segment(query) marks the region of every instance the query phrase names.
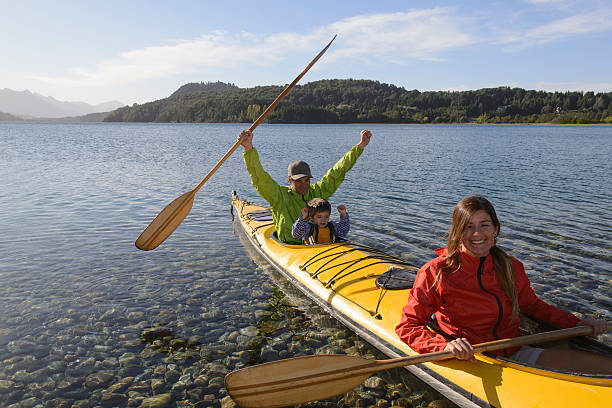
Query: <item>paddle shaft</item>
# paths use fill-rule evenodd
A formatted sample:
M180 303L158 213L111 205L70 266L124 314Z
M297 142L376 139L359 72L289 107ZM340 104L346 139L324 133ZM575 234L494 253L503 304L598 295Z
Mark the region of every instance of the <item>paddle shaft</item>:
M249 128L248 131L253 131L278 104L290 91L328 49L337 36L336 34L332 39L306 67L283 91L266 109L254 122ZM195 194L208 180L217 170L233 153L240 145L240 140L237 140L228 151L192 191Z
M513 338L497 340L478 344L473 346L475 352L480 353L514 347L518 347L529 344L533 344L564 339L572 337L591 334L593 330L591 326L575 326L575 327L548 332L540 333ZM383 370L434 361L438 361L446 359L453 358L452 352L448 351L437 352L429 353L417 356L396 358L397 359L381 360L377 360L377 370Z

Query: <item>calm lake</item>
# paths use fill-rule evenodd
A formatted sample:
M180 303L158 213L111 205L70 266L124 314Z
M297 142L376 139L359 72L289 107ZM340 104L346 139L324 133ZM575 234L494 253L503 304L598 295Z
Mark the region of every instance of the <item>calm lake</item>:
M222 381L224 374L245 364L304 354L356 350L362 355L381 356L292 291L262 263L249 256L233 226L230 211L232 189L242 197L263 204L251 185L239 148L199 191L189 216L166 242L152 252L138 251L133 242L165 205L195 186L228 150L245 124L118 124L0 123L0 172L3 181L0 193L0 364L0 406L137 406L144 401L170 407L217 406L226 395ZM582 316L612 319L612 161L612 126L471 126L371 125L373 139L330 202L347 205L352 224L349 238L384 251L419 266L433 257L433 249L443 246L453 206L463 197L478 192L494 203L501 223L499 244L524 263L536 293L545 300ZM316 180L358 141L362 125L260 125L253 140L266 170L278 181L286 180L287 163L298 158L309 162ZM415 382L405 391L416 405L439 398ZM355 396L376 404L376 389ZM315 406L349 406L347 400L335 400ZM388 382L411 383L402 371ZM603 340L612 345L610 334Z

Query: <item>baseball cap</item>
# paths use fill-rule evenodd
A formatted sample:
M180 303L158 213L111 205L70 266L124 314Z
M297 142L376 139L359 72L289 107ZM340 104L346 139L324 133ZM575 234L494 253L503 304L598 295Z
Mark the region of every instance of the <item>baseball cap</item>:
M291 163L288 167L288 175L292 180L296 180L303 177L307 177L312 178L311 172L309 166L306 162L300 160L296 160Z

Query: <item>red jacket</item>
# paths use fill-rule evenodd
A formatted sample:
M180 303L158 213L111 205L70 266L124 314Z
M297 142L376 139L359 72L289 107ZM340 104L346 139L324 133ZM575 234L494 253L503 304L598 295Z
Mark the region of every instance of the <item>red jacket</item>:
M444 274L440 282L436 282L437 269L444 265L444 258L447 253L447 248L440 248L435 251L439 256L426 264L419 270L407 304L403 309L400 323L396 326L396 334L416 352L423 353L443 350L447 343L443 336L432 332L426 328L432 314L435 313L440 329L454 337L464 337L472 344L519 336L519 319L512 319L512 306L497 280L491 255L486 256L481 267L481 259L462 252L460 269L450 274ZM575 326L579 321L577 317L548 304L538 298L531 287L522 263L512 257L512 262L520 312L563 328ZM517 349L500 350L500 355L512 355Z

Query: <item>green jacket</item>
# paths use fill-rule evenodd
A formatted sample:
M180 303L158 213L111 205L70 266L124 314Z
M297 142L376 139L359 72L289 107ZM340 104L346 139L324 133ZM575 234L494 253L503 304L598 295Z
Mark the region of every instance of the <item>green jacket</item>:
M292 235L291 231L292 225L301 215L301 211L312 198L319 198L328 199L337 189L344 179L346 172L352 168L358 157L363 153L363 148L354 145L318 182L311 184L306 195L300 195L289 186L281 186L264 170L260 162L258 153L255 148L243 151L243 156L246 167L251 177L252 183L259 195L270 204L276 231L280 240L284 242L298 242Z

